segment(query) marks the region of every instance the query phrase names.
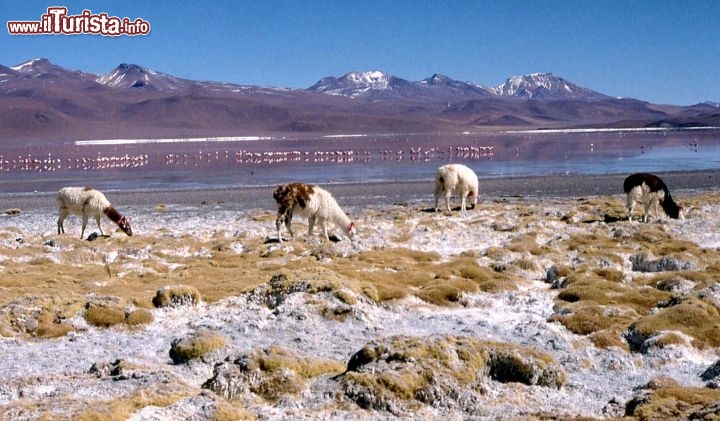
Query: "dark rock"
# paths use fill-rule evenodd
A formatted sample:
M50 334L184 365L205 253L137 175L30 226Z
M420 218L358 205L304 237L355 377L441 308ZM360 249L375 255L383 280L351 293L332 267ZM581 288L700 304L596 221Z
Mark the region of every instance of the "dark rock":
M651 260L650 261L646 254L636 255L629 257L632 264L632 270L638 272L652 272L650 273L668 271L682 271L692 269L694 264L687 262L683 262L671 257L663 257L657 260Z
M701 374L700 376L702 380L707 381L714 379L720 376L720 360L718 360Z

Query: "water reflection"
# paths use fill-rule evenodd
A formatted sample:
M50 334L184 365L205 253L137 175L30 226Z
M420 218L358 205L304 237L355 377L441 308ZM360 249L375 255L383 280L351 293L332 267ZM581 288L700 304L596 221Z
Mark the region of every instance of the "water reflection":
M371 135L324 138L192 142L184 143L77 144L72 142L49 146L15 147L0 146L0 188L3 192L52 191L64 185L74 184L116 189L181 189L229 187L248 185L268 185L294 180L319 183L430 180L438 166L448 162L461 162L473 168L480 177L498 177L561 174L589 174L699 170L717 168L720 161L720 130L598 133L571 132L529 133L469 133L446 135Z

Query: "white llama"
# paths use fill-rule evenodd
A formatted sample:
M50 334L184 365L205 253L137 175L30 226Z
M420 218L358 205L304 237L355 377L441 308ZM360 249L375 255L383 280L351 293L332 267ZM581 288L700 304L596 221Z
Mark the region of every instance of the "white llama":
M303 217L308 219L309 227L307 235L311 237L316 220L320 225L325 239L329 240L327 228L327 222L329 221L341 227L346 235L352 239L356 232L354 223L347 216L330 193L318 186L301 183L292 183L279 186L274 192L273 196L278 205L278 215L276 221L276 225L278 236L278 241L282 243L281 227L284 223L290 235L294 237L291 225L293 214L296 210Z
M455 190L461 198L461 211L466 211L467 204L467 200L470 199L474 209L477 204L479 189L479 184L478 177L471 168L461 164L447 164L438 168L435 179L435 190L434 194L435 202L435 211L439 211L438 202L442 194L444 194L445 202L445 207L447 211L451 211L450 204L450 197Z
M87 187L65 187L59 191L56 199L59 212L59 217L57 222L58 234L64 233L64 228L63 223L69 214L74 214L82 217L82 223L81 238L83 238L89 217L92 216L96 221L101 234L104 235L100 221L103 215L118 225L122 231L131 237L132 231L129 218L118 213L104 195L100 191Z

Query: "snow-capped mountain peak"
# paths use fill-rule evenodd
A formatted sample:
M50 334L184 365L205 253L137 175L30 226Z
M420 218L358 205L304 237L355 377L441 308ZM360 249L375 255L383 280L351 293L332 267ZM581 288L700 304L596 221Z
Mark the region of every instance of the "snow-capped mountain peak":
M532 73L524 76L513 76L507 79L505 83L491 89L494 94L500 96L541 99L567 99L571 98L584 99L591 99L608 98L604 95L590 90L574 84L552 73Z
M346 79L359 85L385 85L389 82L390 77L381 71L373 70L374 71L362 72L351 72L345 75Z
M310 88L311 91L333 95L345 96L353 98L360 96L370 91L382 91L388 89L392 89L391 84L397 79L388 75L381 71L375 70L364 72L350 72L340 77L326 77L322 79Z
M40 71L46 70L54 66L47 59L43 58L35 58L37 59L32 59L20 64L11 67L11 69L17 72L22 73L34 73Z
M138 88L152 90L175 90L183 88L187 85L187 81L134 64L130 64L122 63L107 74L101 76L96 80L100 84L116 88Z

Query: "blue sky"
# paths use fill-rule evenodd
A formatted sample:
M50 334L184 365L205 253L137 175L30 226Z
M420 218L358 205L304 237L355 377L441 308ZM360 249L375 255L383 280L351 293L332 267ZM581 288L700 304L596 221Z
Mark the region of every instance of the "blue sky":
M350 71L379 70L415 82L439 72L455 79L493 86L501 84L510 76L549 71L580 85L613 96L632 97L656 103L688 105L709 100L720 102L720 0L650 1L569 0L565 1L427 1L423 0L371 1L278 1L272 0L196 2L124 1L0 1L0 18L5 26L0 36L0 64L11 66L40 56L69 69L105 74L121 63L133 63L184 78L256 85L307 88L325 76L338 76ZM70 15L78 15L85 9L122 18L141 18L150 23L152 32L145 36L51 35L29 36L9 35L6 21L30 20L38 22L49 6L66 6Z

